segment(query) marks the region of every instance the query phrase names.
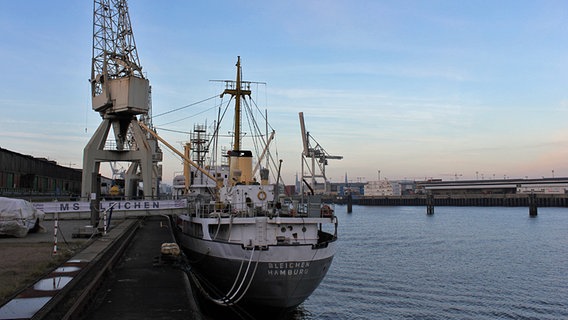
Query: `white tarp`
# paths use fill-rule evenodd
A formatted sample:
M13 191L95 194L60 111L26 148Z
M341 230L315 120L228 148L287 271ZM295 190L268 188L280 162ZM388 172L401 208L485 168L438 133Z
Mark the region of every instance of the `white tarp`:
M30 230L39 228L39 222L43 221L45 215L43 211L37 209L29 202L24 200L0 197L0 235L6 235L18 237L25 237Z

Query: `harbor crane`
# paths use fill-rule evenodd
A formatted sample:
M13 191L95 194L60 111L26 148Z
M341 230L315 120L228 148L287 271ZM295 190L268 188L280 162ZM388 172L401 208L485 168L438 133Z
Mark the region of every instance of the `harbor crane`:
M299 112L299 116L303 145L301 174L302 176L302 182L300 188L300 193L304 195L304 186L305 184L313 195L317 191L327 193L332 190L325 173L325 168L328 164L328 160L339 160L343 159L343 156L333 155L329 154L306 130L304 121L303 112ZM323 190L318 190L317 185L319 184L323 184ZM304 171L306 167L307 172Z
M93 19L93 41L92 50L91 87L92 109L100 114L102 121L84 149L82 184L82 197L94 200L99 187L98 177L101 162L113 162L118 161L131 163L125 178L125 197L138 196L138 181L143 181L143 198L149 198L157 195L160 172L160 167L156 164L163 159L157 142L152 136L144 132L140 126L142 122L150 126L151 92L149 81L143 74L134 39L126 0L94 0ZM114 139L107 139L111 130L114 134Z

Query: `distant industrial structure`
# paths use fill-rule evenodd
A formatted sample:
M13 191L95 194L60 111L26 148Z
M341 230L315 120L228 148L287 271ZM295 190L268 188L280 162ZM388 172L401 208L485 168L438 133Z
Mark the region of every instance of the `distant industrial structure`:
M4 196L9 197L14 196L30 198L44 197L55 198L62 198L79 197L81 190L81 178L82 170L59 165L54 161L43 158L39 158L14 152L6 149L0 148L0 196Z
M421 181L407 180L389 180L385 179L381 180L352 183L354 182L332 183L329 195L345 196L350 193L354 196L359 197L392 197L433 194L437 196L448 195L471 195L528 194L568 194L568 178L561 178L523 179L479 180L458 180L454 181L432 180Z
M353 203L364 205L395 206L399 205L426 206L429 198L435 206L528 206L532 205L546 207L550 206L559 207L568 207L568 178L543 178L541 179L514 179L492 180L472 180L450 181L435 180L423 181L375 181L367 183L364 189L364 193L359 195L353 194ZM338 194L337 201L344 202L344 197Z
M446 181L426 181L417 183L417 190L423 193L431 193L435 195L470 194L539 194L566 194L568 189L568 178L561 177L559 178L525 179L472 180Z
M311 185L316 194L320 194L332 201L341 202L350 194L353 198L355 203L371 205L424 205L427 194L436 198L437 203L445 203L449 205L524 205L529 195L533 194L538 196L539 201L552 206L568 206L568 177L533 179L507 179L459 180L445 181L440 179L423 181L405 180L390 180L386 179L364 182L360 181L356 182L348 181L347 175L344 182L332 183L326 180ZM82 170L59 165L55 161L31 156L0 148L0 196L25 198L30 200L49 199L67 199L81 197ZM118 183L112 178L100 177L102 196L107 197L112 194L109 189ZM285 186L286 195L293 195L300 192L302 183L297 176L296 185ZM172 194L171 186L161 185L159 198L169 198ZM122 192L118 197L122 199L125 195Z
M44 158L31 156L0 148L0 197L12 197L26 199L34 201L79 199L81 194L82 174L82 169L73 168L60 165L55 161ZM110 178L99 175L101 196L107 199L120 199L125 198L123 190L124 180L114 176ZM161 198L167 198L172 194L171 186L161 184L159 188ZM117 192L113 192L113 187L118 187Z

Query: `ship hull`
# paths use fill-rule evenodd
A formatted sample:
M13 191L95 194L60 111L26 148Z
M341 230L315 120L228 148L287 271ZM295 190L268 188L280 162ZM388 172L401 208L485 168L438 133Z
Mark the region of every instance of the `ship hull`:
M205 295L220 304L250 306L265 308L290 309L299 305L316 289L325 276L332 262L335 251L335 241L330 241L321 246L305 245L271 245L260 248L247 248L240 244L209 240L193 237L180 231L178 235L178 240L188 258L194 278Z

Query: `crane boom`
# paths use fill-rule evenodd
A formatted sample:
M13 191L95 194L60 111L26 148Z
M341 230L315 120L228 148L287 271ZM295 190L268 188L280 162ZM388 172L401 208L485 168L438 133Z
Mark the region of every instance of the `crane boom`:
M252 172L252 176L255 176L258 171L260 167L261 162L264 158L264 156L265 156L270 144L272 141L275 135L275 131L272 131L266 142L266 144Z
M142 128L157 139L165 145L171 150L191 165L208 177L214 181L218 183L216 178L193 161L186 155L182 153L175 148L165 140L162 138L155 132L149 128L143 123L140 123L140 127Z
M303 154L307 156L308 154L308 142L309 144L308 134L305 129L305 125L304 121L303 112L299 112L299 115L301 130L302 139L303 143Z

